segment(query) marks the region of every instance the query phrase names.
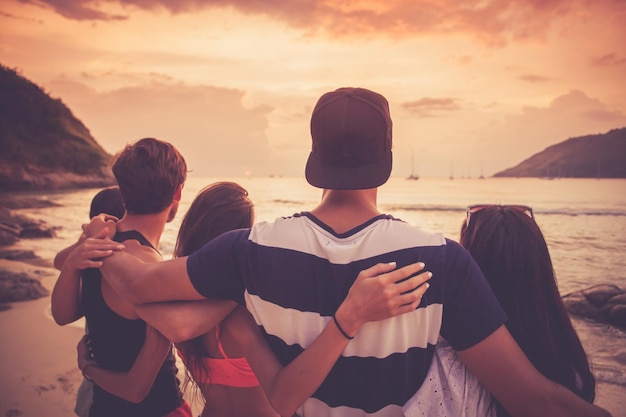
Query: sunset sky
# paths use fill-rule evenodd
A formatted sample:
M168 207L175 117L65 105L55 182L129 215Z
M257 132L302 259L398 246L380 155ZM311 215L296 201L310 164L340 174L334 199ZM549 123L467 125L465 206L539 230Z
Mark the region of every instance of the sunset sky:
M309 116L319 95L342 86L366 87L382 93L389 100L394 124L395 176L408 176L413 156L416 173L423 177L489 175L516 164L551 145L571 137L600 133L626 126L626 0L328 0L118 0L3 0L0 4L0 61L44 88L53 98L60 98L89 129L96 140L111 154L140 137L157 137L171 142L183 152L194 175L229 176L254 175L302 175L310 147Z

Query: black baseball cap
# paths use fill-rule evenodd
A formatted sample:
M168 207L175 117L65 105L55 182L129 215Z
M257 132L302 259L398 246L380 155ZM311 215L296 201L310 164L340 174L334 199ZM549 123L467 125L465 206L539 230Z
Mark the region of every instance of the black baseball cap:
M320 97L312 113L311 122L312 149L307 162L305 173L308 182L317 188L344 190L353 190L375 188L385 183L389 178L392 167L392 123L387 100L381 95L370 90L350 87L337 89Z

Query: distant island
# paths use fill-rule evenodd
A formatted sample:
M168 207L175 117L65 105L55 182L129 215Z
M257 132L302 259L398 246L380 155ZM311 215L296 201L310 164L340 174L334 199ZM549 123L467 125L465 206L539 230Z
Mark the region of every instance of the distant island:
M543 151L534 155L515 166L499 172L492 176L497 177L532 177L555 178L563 177L572 178L626 178L626 128L612 129L608 133L571 138L547 148Z
M0 145L0 191L12 191L79 188L108 186L116 183L109 165L111 157L95 140L81 121L77 119L61 100L52 98L38 86L22 76L15 70L0 64Z

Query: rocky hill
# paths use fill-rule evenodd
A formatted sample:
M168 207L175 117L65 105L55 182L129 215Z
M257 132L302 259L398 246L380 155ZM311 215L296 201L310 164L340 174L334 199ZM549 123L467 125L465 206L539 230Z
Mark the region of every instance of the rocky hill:
M494 177L560 177L583 178L626 178L626 128L612 130L606 133L572 138L547 148L543 151L534 155L515 166L494 174Z
M87 128L78 120L61 100L52 98L38 86L25 78L14 70L0 64L0 191L7 191L98 187L115 184L109 164L111 157L94 139Z

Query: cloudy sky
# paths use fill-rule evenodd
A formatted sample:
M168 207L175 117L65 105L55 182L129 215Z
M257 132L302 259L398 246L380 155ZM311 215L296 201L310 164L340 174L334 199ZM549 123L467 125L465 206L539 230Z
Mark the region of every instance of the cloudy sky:
M0 61L44 88L52 96L65 102L104 148L112 154L138 138L152 136L173 142L185 155L194 175L229 176L252 175L301 175L310 148L309 117L319 95L342 86L367 87L388 97L394 122L394 176L408 176L412 160L419 176L467 176L490 175L570 137L599 133L626 126L626 0L180 0L3 0L0 6Z

